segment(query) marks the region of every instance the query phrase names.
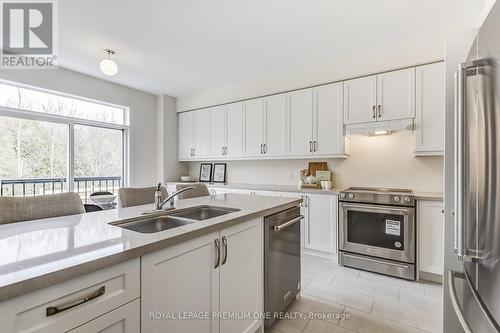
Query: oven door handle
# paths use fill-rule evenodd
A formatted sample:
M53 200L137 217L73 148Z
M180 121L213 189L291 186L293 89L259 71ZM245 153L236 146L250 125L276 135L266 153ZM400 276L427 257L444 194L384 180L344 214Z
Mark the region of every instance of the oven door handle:
M274 231L277 232L278 232L296 223L304 218L304 217L305 216L301 215L297 217L282 224L275 226L273 226Z
M407 269L410 266L403 264L395 263L391 262L373 259L371 258L363 257L363 260L375 263L382 263L391 266ZM357 256L353 256L346 253L343 253L343 256L348 257L354 259L359 259L359 257Z
M367 204L356 204L341 202L340 204L342 208L354 208L361 209L364 211L374 212L385 211L390 211L402 213L410 213L413 208L414 210L414 207L401 206L402 207L395 207L383 205Z

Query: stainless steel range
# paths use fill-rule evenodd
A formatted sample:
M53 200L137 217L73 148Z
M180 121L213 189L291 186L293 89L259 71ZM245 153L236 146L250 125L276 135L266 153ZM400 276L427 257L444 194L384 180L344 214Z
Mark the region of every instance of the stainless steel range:
M415 213L415 200L412 191L407 189L392 189L352 187L339 193L339 263L342 265L412 280L416 278L415 260L416 246Z

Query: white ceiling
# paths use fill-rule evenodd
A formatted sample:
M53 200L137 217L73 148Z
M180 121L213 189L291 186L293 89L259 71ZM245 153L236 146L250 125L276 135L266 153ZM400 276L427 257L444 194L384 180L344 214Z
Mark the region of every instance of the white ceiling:
M455 8L459 0L139 0L63 0L59 2L59 58L60 66L153 93L180 96L256 78L332 59L346 59L352 54L367 53L381 45L396 45L410 39L443 39L450 24L445 17L453 17L445 2L453 1ZM119 74L109 79L99 72L98 64L106 47L116 51L115 59L119 65ZM460 0L460 2L478 2L470 0Z

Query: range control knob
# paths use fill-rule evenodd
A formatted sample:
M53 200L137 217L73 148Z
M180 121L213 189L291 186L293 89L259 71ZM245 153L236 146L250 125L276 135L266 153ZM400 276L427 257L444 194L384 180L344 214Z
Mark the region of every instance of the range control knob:
M411 198L407 196L405 198L404 196L404 201L408 203L411 201Z
M344 193L340 193L340 198L345 198L346 196L346 194Z
M399 202L401 198L398 196L394 196L393 200L394 198L394 201Z
M349 193L348 197L351 199L355 198L354 197L354 194L353 193Z

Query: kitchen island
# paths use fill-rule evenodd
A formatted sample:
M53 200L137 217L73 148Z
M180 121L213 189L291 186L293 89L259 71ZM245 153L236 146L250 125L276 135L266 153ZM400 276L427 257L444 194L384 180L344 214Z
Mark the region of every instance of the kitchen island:
M237 318L222 320L218 317L194 318L212 313L222 314L228 309L239 309L247 315L263 311L263 251L262 226L264 217L297 205L302 200L293 198L255 196L238 194L225 194L176 201L177 210L200 206L212 206L238 209L229 214L187 224L171 229L154 233L141 233L109 224L117 221L138 218L141 211L151 209L153 205L149 205L4 225L0 226L0 320L8 332L29 331L91 331L118 325L123 332L153 332L171 328L184 331L257 330L262 326L262 318L254 317L243 320ZM221 240L225 240L224 265L220 262Z

